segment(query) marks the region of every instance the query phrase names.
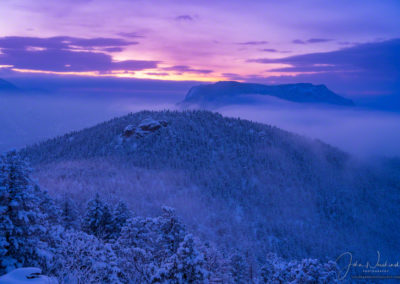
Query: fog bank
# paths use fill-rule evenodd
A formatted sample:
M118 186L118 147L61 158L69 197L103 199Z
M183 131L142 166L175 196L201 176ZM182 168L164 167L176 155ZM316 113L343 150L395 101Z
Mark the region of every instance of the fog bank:
M0 95L0 151L5 151L13 148L17 148L75 130L79 130L121 115L146 109L151 110L177 109L176 102L181 101L186 93L179 92L166 96L162 94L148 94L144 97L139 93L121 96L102 95L98 96L56 95ZM235 105L218 108L214 110L226 116L243 118L271 125L312 138L316 138L354 154L364 156L384 155L389 156L400 156L400 115L396 113L377 111L359 108L334 108L323 106L305 106L300 104L265 100L243 105Z

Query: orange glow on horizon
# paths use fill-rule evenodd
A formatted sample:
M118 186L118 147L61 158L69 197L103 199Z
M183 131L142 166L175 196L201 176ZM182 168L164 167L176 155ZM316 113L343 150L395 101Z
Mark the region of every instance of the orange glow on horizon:
M211 82L216 82L221 81L232 80L242 82L246 82L246 75L243 75L243 79L233 79L225 76L219 75L221 76L216 75L212 76L186 73L178 74L174 72L165 72L169 75L164 75L148 74L153 72L157 74L157 71L146 70L138 71L114 70L109 73L103 73L96 71L77 72L69 71L63 72L57 71L37 70L29 69L11 68L12 71L23 73L45 74L60 75L84 76L95 77L109 77L122 78L145 79L153 80L176 81L188 81ZM300 74L313 74L318 72L270 72L266 70L264 79L269 77L292 76L296 76ZM3 65L0 65L0 69ZM8 68L9 66L3 66ZM248 78L251 80L251 77Z
M157 75L153 75L145 74L150 72L149 70L132 72L121 70L115 71L115 70L110 73L106 73L104 74L97 71L78 72L74 72L70 71L64 72L55 71L39 70L26 69L12 68L13 71L23 73L47 74L60 75L86 76L95 77L110 77L125 78L148 79L156 80L177 81L193 81L214 82L229 79L223 76L201 76L193 74L182 74L178 75L170 73L170 74L165 76Z

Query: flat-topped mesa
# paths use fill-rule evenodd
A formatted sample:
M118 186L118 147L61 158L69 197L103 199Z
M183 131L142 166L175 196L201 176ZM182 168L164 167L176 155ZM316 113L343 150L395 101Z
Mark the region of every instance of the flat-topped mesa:
M353 101L345 98L336 94L330 90L324 85L315 85L308 83L289 84L279 85L269 85L246 83L242 83L234 81L222 81L212 84L195 86L190 89L182 103L184 106L197 105L205 107L214 105L235 104L235 99L247 95L255 95L270 96L289 101L300 103L314 103L329 104L345 106L354 106Z

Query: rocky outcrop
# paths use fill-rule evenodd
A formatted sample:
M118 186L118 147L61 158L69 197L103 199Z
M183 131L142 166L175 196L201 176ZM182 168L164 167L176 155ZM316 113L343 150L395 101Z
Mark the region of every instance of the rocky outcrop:
M136 126L130 124L125 127L122 134L120 135L124 138L128 138L134 135L136 137L142 137L151 133L158 131L160 128L168 126L168 122L164 120L155 120L151 118L147 118L143 120Z
M139 128L144 131L148 131L153 132L161 128L161 126L160 122L155 120L151 118L146 118L138 125L138 129Z
M126 138L128 138L134 134L135 134L135 131L136 127L132 125L128 125L128 127L127 125L123 131L122 136Z

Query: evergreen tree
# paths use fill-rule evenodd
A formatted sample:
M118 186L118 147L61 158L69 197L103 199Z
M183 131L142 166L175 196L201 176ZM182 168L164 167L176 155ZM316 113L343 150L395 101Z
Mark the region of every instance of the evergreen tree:
M191 237L187 238L186 243L182 243L185 239L185 232L184 227L177 218L172 208L164 207L162 215L156 218L145 218L137 217L129 219L123 227L120 236L115 245L115 250L121 261L119 265L123 270L125 274L125 279L134 279L135 282L146 282L159 280L174 279L170 274L175 274L174 269L184 263L190 277L197 278L191 274L197 274L189 268L190 264L203 266L204 261L201 254L195 249ZM182 244L183 248L178 252ZM184 255L187 250L188 255Z
M113 221L113 217L110 210L108 205L106 203L103 207L100 226L100 230L103 232L97 235L100 237L104 239L110 239L115 232L115 227Z
M158 254L159 253L158 259L164 259L170 256L176 252L180 244L184 239L186 232L184 225L180 221L175 214L175 210L172 208L164 206L162 209L163 213L157 220L157 224L159 228L160 232L157 242L159 246Z
M96 236L99 237L104 235L103 216L104 212L104 205L100 199L100 198L99 194L96 194L95 198L89 201L87 205L86 213L82 224L84 231L88 233Z
M44 245L41 240L45 234L46 230L47 221L44 214L40 211L41 207L41 201L39 197L36 193L39 192L29 177L30 170L25 162L21 160L15 151L6 154L0 158L0 260L0 273L25 265L36 265L41 257L40 250Z
M124 202L120 201L115 208L113 212L113 220L112 220L114 228L113 227L113 232L111 236L114 238L118 238L120 234L121 230L131 216L131 212L129 210L127 206Z
M204 257L195 247L193 236L189 233L180 244L177 252L170 257L153 276L152 282L173 283L202 283L208 278L208 274L204 267Z
M49 195L47 191L44 191L40 189L38 185L34 185L35 194L40 200L40 209L45 215L45 217L49 223L49 224L53 225L60 224L61 210L59 206Z
M71 229L71 228L75 229L79 228L79 217L78 219L79 214L77 208L75 204L70 198L66 197L64 197L64 199L61 204L61 221L63 226L67 229Z
M241 253L240 252L236 252L236 253L232 255L230 260L231 268L231 275L233 279L234 283L247 283L247 267L244 259Z
M159 232L156 228L155 224L156 218L151 218L133 217L135 218L128 219L124 226L123 226L119 237L115 244L115 250L120 260L119 265L122 269L124 273L124 279L131 280L136 283L146 283L150 281L151 272L153 269L153 263L160 263L156 258L156 245L155 241Z
M275 267L277 260L277 259L276 255L272 254L269 254L267 257L265 264L261 267L261 281L264 281L261 283L269 283L273 281L275 271Z
M206 243L197 245L199 251L204 255L205 269L209 272L210 276L210 283L228 283L230 280L230 265L229 261L218 249L214 244L207 242Z
M121 283L119 276L121 272L117 265L118 259L110 245L105 243L101 240L92 235L79 231L69 230L60 235L60 241L57 247L57 254L53 266L57 268L55 272L61 283Z

